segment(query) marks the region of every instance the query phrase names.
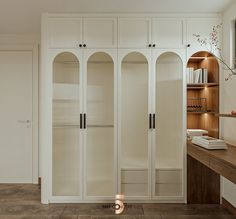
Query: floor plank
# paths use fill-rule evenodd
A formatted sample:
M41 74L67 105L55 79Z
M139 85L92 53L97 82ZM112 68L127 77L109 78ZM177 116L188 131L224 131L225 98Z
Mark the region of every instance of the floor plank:
M37 185L21 184L0 184L0 219L207 219L236 219L236 217L230 214L225 208L220 205L200 205L170 204L127 204L124 212L120 215L115 215L113 208L104 208L102 204L54 204L44 205L40 203L40 189Z

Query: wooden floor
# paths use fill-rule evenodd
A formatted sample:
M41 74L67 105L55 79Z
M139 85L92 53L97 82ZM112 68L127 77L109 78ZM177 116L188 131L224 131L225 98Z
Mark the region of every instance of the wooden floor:
M17 184L13 185L5 184L0 184L0 219L77 219L126 219L203 219L207 218L212 219L232 219L236 217L232 216L229 212L219 205L195 205L173 204L136 204L128 205L123 214L121 215L115 216L113 210L109 208L104 208L104 205L100 204L56 204L42 205L40 202L40 192L37 185L29 185Z

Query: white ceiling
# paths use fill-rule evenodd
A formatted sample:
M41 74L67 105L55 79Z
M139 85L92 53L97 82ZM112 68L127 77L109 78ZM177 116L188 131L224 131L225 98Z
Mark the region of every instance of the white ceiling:
M171 13L193 13L222 12L231 3L236 0L0 0L0 33L4 33L8 34L13 33L40 33L40 17L43 12L141 12L146 13L150 12Z

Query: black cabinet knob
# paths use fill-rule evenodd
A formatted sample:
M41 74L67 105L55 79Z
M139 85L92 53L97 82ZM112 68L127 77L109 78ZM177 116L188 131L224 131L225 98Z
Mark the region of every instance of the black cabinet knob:
M153 45L149 44L148 47L151 47Z
M153 47L156 47L156 44L153 44Z
M82 44L79 44L79 47L82 47Z
M83 47L86 47L86 44L83 44Z
M187 47L190 47L191 45L192 44L187 44Z

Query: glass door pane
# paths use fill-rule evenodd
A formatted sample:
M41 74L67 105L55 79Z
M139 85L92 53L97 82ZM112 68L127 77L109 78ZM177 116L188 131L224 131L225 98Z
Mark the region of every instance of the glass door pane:
M86 154L86 180L87 190L86 192L87 196L114 196L114 182L115 178L114 167L114 64L112 58L104 52L98 52L89 57L87 65L87 131Z
M80 70L79 62L73 54L66 52L60 54L54 59L53 68L53 140L53 146L52 151L53 155L52 160L52 192L54 196L78 196L81 194L80 187L80 146L79 142L80 126L80 113L79 90L80 77L79 68Z
M182 196L183 170L183 94L183 88L182 79L183 71L182 62L179 56L174 53L169 52L163 54L157 59L156 66L156 116L155 153L156 160L155 163L155 196Z
M143 55L137 52L132 52L125 56L122 61L121 76L121 159L121 192L125 194L125 196L148 196L148 61Z

